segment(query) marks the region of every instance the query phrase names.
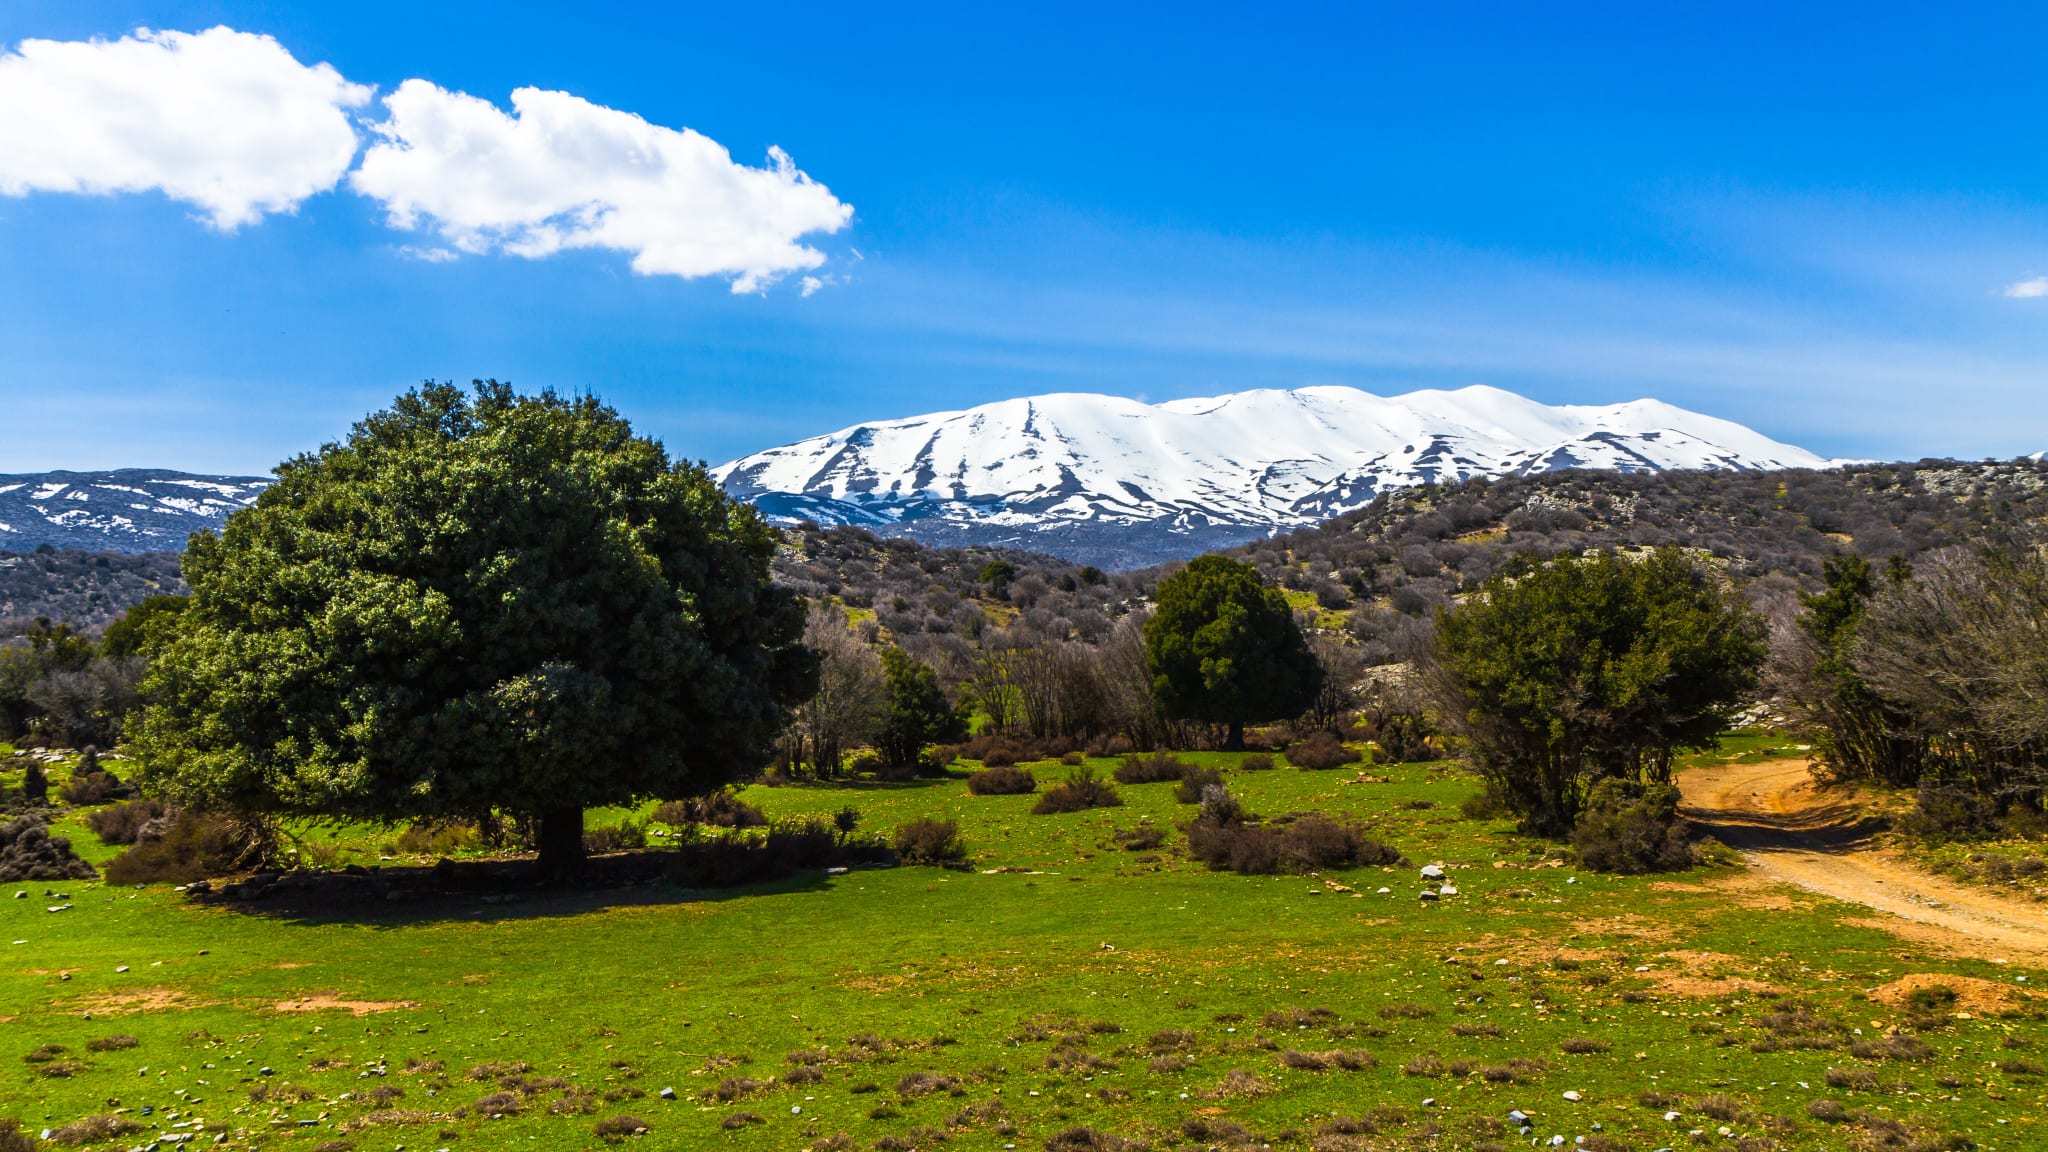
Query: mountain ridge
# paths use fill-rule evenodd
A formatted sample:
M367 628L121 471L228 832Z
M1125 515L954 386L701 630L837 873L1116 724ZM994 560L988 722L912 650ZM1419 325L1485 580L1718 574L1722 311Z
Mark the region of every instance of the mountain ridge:
M252 502L273 481L269 478L185 473L167 469L118 469L98 471L57 471L27 474L0 474L0 551L25 552L44 546L134 554L182 550L191 532L217 528L229 513Z
M1155 404L1093 393L1056 393L852 426L739 458L713 469L714 478L779 521L853 525L939 544L1002 544L1125 568L1159 562L1316 523L1363 506L1383 492L1404 487L1586 467L1628 472L1703 468L1768 469L1825 467L1829 461L1736 423L1646 398L1608 406L1549 406L1488 385L1382 396L1339 385L1289 390L1265 389Z

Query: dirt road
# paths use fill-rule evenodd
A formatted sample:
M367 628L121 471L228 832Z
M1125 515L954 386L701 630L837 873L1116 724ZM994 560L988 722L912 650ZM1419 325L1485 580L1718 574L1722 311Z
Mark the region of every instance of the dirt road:
M1941 879L1916 869L1895 853L1870 844L1875 827L1854 806L1816 786L1802 758L1693 769L1679 776L1686 815L1741 852L1761 875L1783 880L1836 899L1862 904L1910 923L1896 928L1900 935L1990 959L2048 957L2048 906L2016 901L1987 890Z

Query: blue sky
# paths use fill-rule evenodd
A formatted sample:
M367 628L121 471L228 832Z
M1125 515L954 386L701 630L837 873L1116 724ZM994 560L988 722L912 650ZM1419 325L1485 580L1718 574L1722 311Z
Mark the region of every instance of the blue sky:
M1259 387L1345 383L1381 393L1488 382L1549 402L1600 403L1650 396L1741 421L1826 455L1999 457L2048 448L2048 279L2048 202L2038 57L2048 13L2037 6L1584 5L1574 12L1441 3L1318 7L632 4L164 3L10 0L1 16L0 141L78 138L69 118L98 115L56 89L22 42L119 40L142 28L195 34L217 26L269 37L301 67L322 64L359 142L341 183L219 227L236 209L156 192L50 192L47 171L0 201L0 472L133 465L251 473L321 443L417 380L489 377L602 395L677 453L713 462L851 423L1052 390L1107 391L1157 400ZM737 225L620 210L624 242L548 250L562 217L489 225L467 151L429 160L417 134L377 165L378 122L414 128L480 97L510 126L515 88L576 96L565 108L593 125L614 111L707 137L731 152L733 180L779 200ZM580 153L533 176L609 188ZM725 256L720 226L747 232L749 255ZM772 175L771 146L815 184ZM383 103L409 81L413 112Z

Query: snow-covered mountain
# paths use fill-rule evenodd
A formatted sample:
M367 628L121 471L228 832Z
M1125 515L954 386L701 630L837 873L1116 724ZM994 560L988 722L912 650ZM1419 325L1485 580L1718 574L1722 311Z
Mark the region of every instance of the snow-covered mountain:
M217 528L227 514L253 501L271 482L268 478L197 475L154 469L128 469L112 471L0 475L0 551L26 552L42 544L87 550L132 553L182 551L191 532Z
M1496 388L1477 386L1382 397L1348 387L1265 390L1155 404L1098 394L1056 394L1003 401L961 411L868 423L750 455L713 469L726 488L778 519L854 524L940 543L999 543L1119 566L1157 562L1319 521L1365 504L1382 490L1425 483L1583 467L1632 471L1711 468L1764 469L1824 466L1822 458L1734 423L1647 399L1610 406L1547 406Z

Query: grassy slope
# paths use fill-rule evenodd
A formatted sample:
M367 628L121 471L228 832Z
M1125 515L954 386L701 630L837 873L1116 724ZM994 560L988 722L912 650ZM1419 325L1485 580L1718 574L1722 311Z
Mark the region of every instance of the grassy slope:
M1838 1050L1751 1051L1771 1002L1752 994L1680 996L1659 981L1689 971L1773 985L1872 1035L1900 1018L1862 993L1908 972L1958 973L2013 984L2024 968L1931 958L1884 933L1853 925L1857 909L1746 886L1734 868L1672 878L1600 878L1537 865L1544 846L1456 814L1470 784L1437 768L1374 769L1391 783L1343 783L1356 771L1232 773L1229 782L1256 812L1311 808L1357 812L1417 862L1445 860L1462 894L1437 907L1418 904L1414 871L1366 869L1335 877L1357 894L1332 891L1321 878L1215 875L1173 858L1147 865L1107 845L1112 827L1186 818L1166 783L1123 788L1126 808L1054 817L1029 816L1030 796L971 797L960 783L757 789L747 797L776 815L857 805L875 827L924 813L957 816L976 860L973 874L904 867L711 895L658 889L497 905L457 900L339 924L184 906L173 892L39 883L9 886L0 905L9 963L0 966L0 1110L40 1128L119 1106L235 1132L232 1147L311 1148L373 1109L362 1094L381 1085L405 1090L389 1107L449 1112L499 1088L463 1074L482 1061L520 1061L577 1085L648 1092L590 1115L552 1115L560 1090L541 1091L518 1117L377 1127L351 1136L358 1148L591 1148L593 1120L626 1111L650 1123L649 1147L791 1148L839 1131L863 1149L895 1136L908 1148L967 1106L999 1100L1014 1132L985 1117L952 1130L952 1148L1032 1147L1073 1124L1171 1144L1188 1116L1241 1123L1266 1140L1306 1148L1318 1123L1377 1109L1385 1135L1441 1129L1440 1148L1524 1140L1486 1128L1516 1106L1535 1115L1537 1137L1603 1134L1647 1151L1723 1125L1680 1102L1677 1125L1637 1094L1729 1095L1748 1115L1727 1125L1795 1148L1848 1147L1850 1134L1806 1117L1806 1102L1824 1097L2000 1148L2041 1147L2035 1081L1992 1070L2007 1036L2034 1047L2048 1034L2034 1013L1972 1018L1932 1034L1933 1062L1869 1064ZM769 1089L741 1102L705 1106L690 1097L731 1075L764 1080L785 1071L784 1052L821 1046L844 1058L847 1038L867 1031L900 1043L884 1063L830 1063L822 1083ZM1424 1052L1492 1067L1521 1056L1550 1065L1526 1083L1405 1076L1401 1067ZM1266 1042L1285 1048L1371 1050L1379 1065L1355 1072L1288 1070ZM1146 1038L1168 1028L1196 1034L1191 1068L1151 1072ZM52 1042L90 1066L70 1079L45 1079L18 1056ZM1326 1007L1354 1034L1261 1024L1268 1011ZM959 1078L963 1096L897 1097L898 1079L920 1070ZM1059 1072L1046 1067L1063 1032L1115 1067ZM308 1087L318 1098L295 1106L249 1102L249 1089L268 1080ZM1230 1069L1247 1069L1276 1090L1264 1096L1208 1098ZM1828 1089L1828 1068L1872 1067L1891 1092ZM278 1003L321 993L393 1008L278 1012ZM142 1040L130 1051L85 1053L87 1041L120 1032ZM1561 1040L1603 1039L1607 1053L1565 1055ZM407 1059L443 1061L445 1077L401 1072ZM1453 1025L1498 1024L1505 1036L1455 1036ZM69 892L74 910L48 914L44 890ZM721 1123L743 1110L765 1121L728 1131Z

